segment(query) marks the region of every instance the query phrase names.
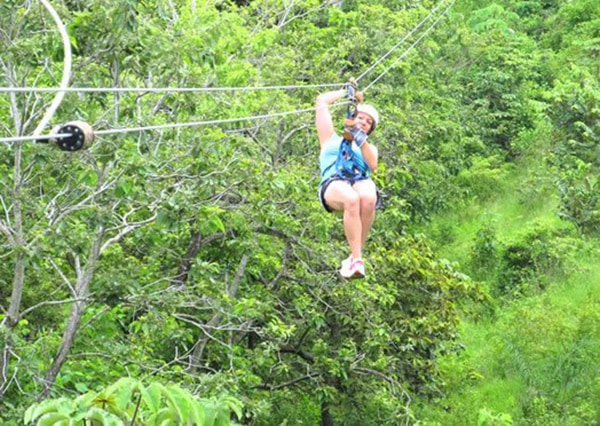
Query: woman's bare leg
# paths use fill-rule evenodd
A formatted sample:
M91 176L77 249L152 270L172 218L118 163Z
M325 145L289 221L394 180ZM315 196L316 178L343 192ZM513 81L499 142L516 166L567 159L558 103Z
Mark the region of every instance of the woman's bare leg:
M354 259L360 259L362 256L362 242L363 236L361 214L360 200L358 192L353 189L348 182L337 180L330 183L325 192L324 197L326 203L332 210L343 211L343 222L345 235L350 248L351 254Z
M364 249L368 235L370 231L375 218L377 195L376 187L373 181L369 179L362 180L355 183L352 188L358 193L360 201L361 240L361 251Z

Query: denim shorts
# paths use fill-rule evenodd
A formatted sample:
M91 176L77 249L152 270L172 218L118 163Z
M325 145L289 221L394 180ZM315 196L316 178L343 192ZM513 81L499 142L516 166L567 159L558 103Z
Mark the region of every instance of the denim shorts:
M318 189L318 195L321 203L327 212L334 212L326 203L324 197L326 190L331 182L335 181L340 180L347 182L352 186L357 182L363 180L369 179L368 177L364 177L350 178L342 177L336 174L326 180L321 184ZM376 189L377 198L376 203L376 208L381 207L381 203L380 190Z

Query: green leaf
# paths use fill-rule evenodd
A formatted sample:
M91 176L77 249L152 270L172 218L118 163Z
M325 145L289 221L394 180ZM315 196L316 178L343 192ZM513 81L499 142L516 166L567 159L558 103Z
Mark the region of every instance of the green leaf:
M82 409L86 409L92 405L97 396L96 392L91 391L77 397L74 401L74 406L75 408L80 410Z
M225 227L222 221L219 217L215 216L216 217L211 218L208 224L208 228L212 231L214 232L218 231L223 232L225 231Z
M81 382L78 382L74 384L75 388L78 392L83 393L87 392L89 390L86 384Z
M204 404L200 401L196 400L191 404L190 409L190 420L193 424L198 425L206 425L206 416Z
M101 425L106 426L125 426L126 423L121 419L115 415L107 411L100 409L97 407L91 407L85 415L85 418L89 420L94 420L100 422Z
M217 416L215 420L215 426L226 426L230 425L230 417L229 410L226 405L222 405L218 407L217 412Z
M177 413L174 413L171 408L165 407L158 412L155 416L150 418L148 422L149 425L153 424L156 425L173 424L177 424L176 419L177 421Z
M205 403L204 407L205 409L205 426L213 426L215 423L217 416L218 413L213 400L204 399Z
M150 410L155 415L159 413L161 402L161 395L163 392L164 386L161 384L156 382L151 384L148 387L138 386L142 396L142 400Z
M243 405L241 401L236 398L232 396L225 396L223 399L228 408L234 412L238 419L242 419L243 411Z
M190 416L190 411L191 399L193 398L191 394L180 387L176 385L170 385L165 388L164 395L170 403L172 408L177 412L179 416L179 420L182 422L187 422Z
M24 414L24 422L25 424L29 424L34 419L33 414L35 407L33 405L26 409L26 410Z
M107 388L107 395L113 396L111 405L109 406L118 414L124 413L128 405L131 401L132 392L135 385L136 381L130 378L122 378Z
M68 425L70 420L68 416L62 413L47 413L40 417L37 421L36 426L57 426Z
M70 405L70 401L64 398L58 398L60 399L45 400L28 408L26 411L24 420L26 424L31 422L44 415L48 413L64 412L64 409Z

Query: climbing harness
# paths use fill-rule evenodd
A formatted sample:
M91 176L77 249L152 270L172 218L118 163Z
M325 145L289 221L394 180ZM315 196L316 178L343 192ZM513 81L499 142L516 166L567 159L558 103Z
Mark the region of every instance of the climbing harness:
M324 175L331 167L335 167L336 172L333 177L355 181L366 179L370 176L370 167L352 150L352 143L355 138L353 134L353 129L355 126L355 120L357 112L358 104L363 102L363 97L362 93L358 91L358 86L356 81L352 77L346 86L347 92L347 97L349 102L347 110L347 116L344 122L344 129L336 161L326 168L323 172Z

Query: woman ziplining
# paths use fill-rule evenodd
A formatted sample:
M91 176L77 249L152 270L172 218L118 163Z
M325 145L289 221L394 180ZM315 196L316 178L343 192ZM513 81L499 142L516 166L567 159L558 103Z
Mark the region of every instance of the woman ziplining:
M375 218L375 210L379 203L379 192L370 176L378 164L378 152L376 147L368 142L368 137L379 124L380 118L378 111L371 105L362 103L362 93L358 92L356 82L365 76L422 27L424 23L435 16L444 3L446 7L403 53L390 65L365 87L364 92L378 81L416 46L437 24L453 5L455 0L446 3L442 0L426 17L384 55L374 63L354 81L350 82L345 89L323 93L317 96L315 108L315 123L320 146L320 180L318 192L323 207L329 212L336 211L342 213L344 231L351 255L341 261L340 276L345 279L366 277L363 249ZM345 123L343 137L336 133L329 107L347 95L350 105L349 116Z
M375 212L378 200L378 191L370 175L377 168L378 158L377 148L368 142L368 137L380 123L379 113L372 105L361 103L362 95L351 82L346 89L323 93L316 97L315 123L320 146L320 172L319 197L324 208L329 212L342 212L344 232L350 251L349 257L342 261L339 272L342 278L364 278L366 274L363 258L363 249L375 217ZM336 133L330 109L331 105L347 95L351 104L342 136Z

